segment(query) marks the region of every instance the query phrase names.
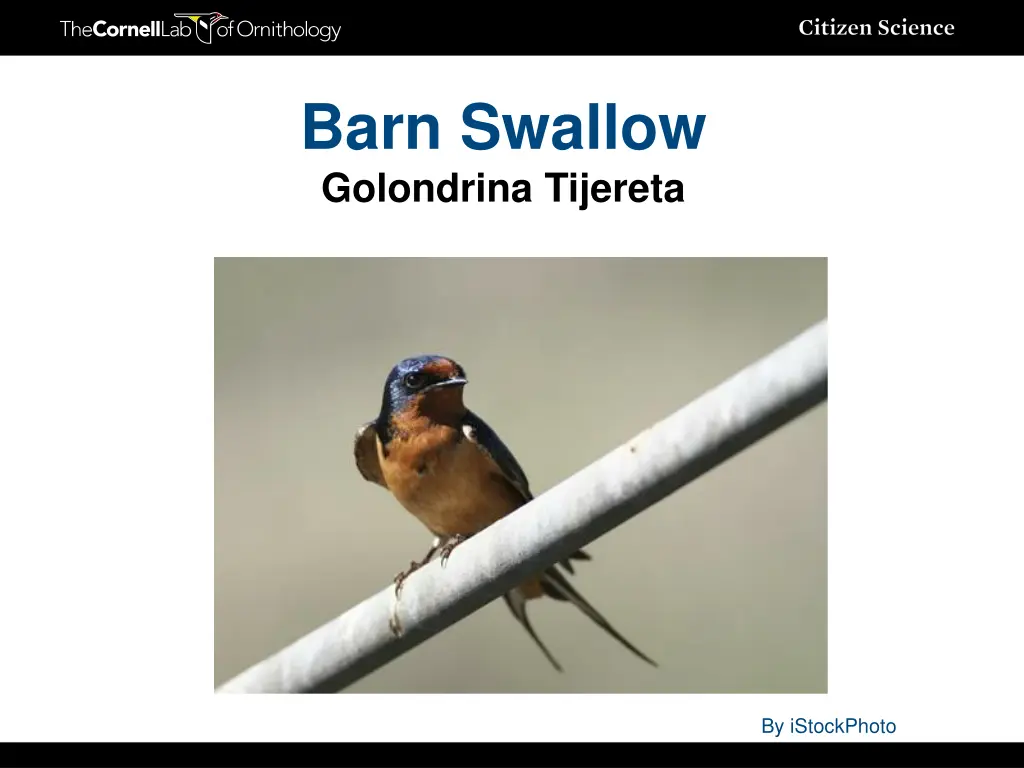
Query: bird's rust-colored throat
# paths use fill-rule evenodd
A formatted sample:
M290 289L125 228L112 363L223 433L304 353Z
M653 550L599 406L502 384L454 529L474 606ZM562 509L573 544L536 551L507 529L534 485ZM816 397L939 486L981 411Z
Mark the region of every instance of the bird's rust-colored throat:
M425 418L431 422L457 427L466 413L466 409L463 400L463 385L452 385L429 390L412 399L409 409L413 412L409 415Z

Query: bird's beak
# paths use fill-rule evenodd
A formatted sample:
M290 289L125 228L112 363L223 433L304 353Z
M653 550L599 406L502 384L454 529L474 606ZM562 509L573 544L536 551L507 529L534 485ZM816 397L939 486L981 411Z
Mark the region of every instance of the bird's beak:
M442 388L452 386L458 386L468 384L468 379L461 377L455 377L439 382L435 383L425 388L424 391L429 391L433 389Z

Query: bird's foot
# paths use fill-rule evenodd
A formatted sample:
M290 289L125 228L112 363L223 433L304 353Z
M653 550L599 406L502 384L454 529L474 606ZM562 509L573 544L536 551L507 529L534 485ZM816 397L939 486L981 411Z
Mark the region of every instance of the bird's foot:
M399 573L394 579L396 599L399 597L404 581L413 573L429 563L441 546L442 540L440 537L435 537L431 546L421 561L411 561L408 569Z
M396 575L394 579L395 591L396 600L400 595L402 587L406 579L425 564L425 562L421 562L411 561L409 568Z
M452 552L456 547L467 539L467 537L458 534L451 537L444 545L441 549L441 564L442 568L446 567L446 564Z
M398 615L399 605L399 601L396 594L396 597L391 607L389 618L389 627L394 637L399 638L403 633L403 628Z

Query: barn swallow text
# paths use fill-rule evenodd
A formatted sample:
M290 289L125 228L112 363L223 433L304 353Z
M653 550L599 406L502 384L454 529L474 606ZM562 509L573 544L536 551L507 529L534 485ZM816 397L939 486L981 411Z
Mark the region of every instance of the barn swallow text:
M640 151L651 149L694 150L699 147L707 115L629 113L619 109L616 103L589 103L582 113L540 114L536 115L499 113L498 107L486 102L472 102L465 107L461 116L465 131L460 137L464 147L478 151L494 149L526 150L552 149L562 151L572 150L621 149ZM441 143L439 119L431 114L387 114L376 116L358 111L346 117L336 104L325 102L306 102L304 106L304 149L324 149L345 148L349 150L438 149Z

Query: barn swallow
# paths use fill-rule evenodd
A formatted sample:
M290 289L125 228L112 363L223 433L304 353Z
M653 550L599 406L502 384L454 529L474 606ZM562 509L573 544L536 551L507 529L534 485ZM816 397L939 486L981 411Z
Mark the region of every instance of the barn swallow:
M482 419L464 406L463 391L468 381L463 367L447 357L427 355L404 359L393 368L386 379L379 416L358 428L354 448L356 466L364 478L385 488L435 536L426 556L395 577L397 596L405 579L441 551L443 567L455 546L533 499L526 475L509 449ZM526 611L528 601L545 596L572 604L637 656L653 666L658 665L619 634L599 612L585 600L555 565L503 595L511 612L557 670L562 669L532 627ZM581 549L558 564L569 574L575 573L572 562L592 559Z

